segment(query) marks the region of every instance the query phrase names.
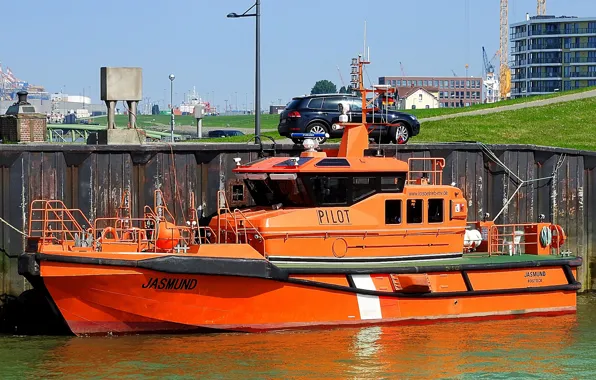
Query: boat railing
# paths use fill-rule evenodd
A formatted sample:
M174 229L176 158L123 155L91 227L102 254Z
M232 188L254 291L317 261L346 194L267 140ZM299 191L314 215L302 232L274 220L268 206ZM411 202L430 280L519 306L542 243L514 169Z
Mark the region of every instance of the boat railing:
M428 158L408 158L408 171L407 184L414 185L442 185L442 180L443 170L445 166L445 158ZM430 164L430 169L414 170L415 165L421 165L425 167Z
M117 246L121 249L131 248L139 251L162 252L182 251L191 245L210 244L215 232L208 226L200 226L196 224L190 224L186 226L181 226L151 217L142 218L96 218L91 233L95 240L103 247L111 245Z
M39 237L41 242L45 244L45 240L76 241L91 224L80 209L69 209L61 200L35 200L31 202L29 213L28 235L31 237Z
M556 254L560 254L559 246L552 246L551 242L550 233L545 234L545 230L551 231L549 223L522 223L518 224L495 224L489 227L488 238L488 255L509 255L532 254L550 254L553 248Z
M241 210L237 209L231 210L224 190L217 191L218 207L218 212L217 231L218 243L222 242L227 243L231 240L237 244L242 243L248 243L249 239L248 234L252 234L257 240L264 241L263 237L258 229ZM233 234L230 238L229 234Z

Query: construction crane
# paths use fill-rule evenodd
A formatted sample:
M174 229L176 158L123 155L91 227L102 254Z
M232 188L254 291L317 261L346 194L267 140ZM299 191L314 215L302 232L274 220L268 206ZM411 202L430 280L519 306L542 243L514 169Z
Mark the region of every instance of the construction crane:
M500 0L500 66L499 70L500 74L500 91L501 99L507 99L510 97L511 81L511 71L508 64L508 51L509 47L508 40L509 29L508 22L508 0Z
M500 90L499 85L499 81L495 77L494 73L495 69L492 63L488 58L486 51L484 47L482 47L483 54L484 70L484 79L483 83L485 88L486 100L487 103L493 103L499 100L499 94Z
M537 0L537 15L542 16L546 15L546 0Z
M454 77L458 77L458 76L454 70L452 68L451 72L452 71Z
M342 84L342 86L346 87L345 86L345 84L342 76L341 71L338 65L337 68L339 74L340 80Z
M406 76L405 70L403 65L401 61L398 63L400 64L400 68L402 76Z

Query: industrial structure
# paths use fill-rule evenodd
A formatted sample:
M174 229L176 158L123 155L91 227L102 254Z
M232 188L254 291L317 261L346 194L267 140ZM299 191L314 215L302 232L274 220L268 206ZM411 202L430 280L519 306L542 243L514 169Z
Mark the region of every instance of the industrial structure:
M583 88L596 85L596 18L558 17L546 15L541 15L533 17L528 17L525 21L511 25L512 59L512 98L521 97Z

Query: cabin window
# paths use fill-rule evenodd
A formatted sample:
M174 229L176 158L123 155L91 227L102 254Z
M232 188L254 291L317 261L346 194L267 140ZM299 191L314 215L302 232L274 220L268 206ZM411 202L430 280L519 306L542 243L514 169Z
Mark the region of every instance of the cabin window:
M407 208L407 223L411 224L422 223L423 212L422 207L423 209L423 203L421 199L413 199L408 201Z
M235 202L240 202L244 200L244 185L240 184L241 185L233 185L232 188L232 201Z
M307 191L301 178L296 179L280 180L273 180L269 179L261 180L254 179L249 180L245 180L245 184L257 206L270 206L281 203L283 206L298 207L312 207L313 203Z
M428 199L428 223L442 223L443 221L444 208L443 207L444 199Z
M386 224L401 224L401 210L402 200L385 200L385 216Z
M344 177L314 177L311 179L312 183L312 190L318 205L324 206L339 205L346 205L348 202L348 178Z
M353 186L352 195L354 202L358 201L362 199L375 193L376 189L376 182L374 177L353 177Z
M390 176L385 176L381 177L381 191L402 192L405 181L405 174L398 175Z

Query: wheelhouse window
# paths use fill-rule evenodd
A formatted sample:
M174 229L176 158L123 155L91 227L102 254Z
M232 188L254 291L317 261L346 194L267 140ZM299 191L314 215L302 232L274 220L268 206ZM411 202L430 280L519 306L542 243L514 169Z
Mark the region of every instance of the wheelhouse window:
M423 203L421 199L412 199L407 201L407 223L411 224L415 224L422 223L423 213Z
M401 212L402 200L385 200L385 224L401 224Z
M318 176L311 178L312 187L312 191L318 205L325 206L329 206L348 205L348 193L349 183L347 177Z
M444 219L444 206L443 208L444 200L442 199L428 199L428 223L442 223Z
M271 206L277 204L281 204L288 207L312 207L314 204L301 178L292 173L272 173L268 175L264 173L248 174L245 180L246 186L257 206Z
M352 192L352 196L354 203L369 196L375 193L377 188L377 183L374 177L353 177L352 183L353 185Z
M405 173L399 173L394 175L381 177L381 191L386 192L403 192L404 185L405 181Z

